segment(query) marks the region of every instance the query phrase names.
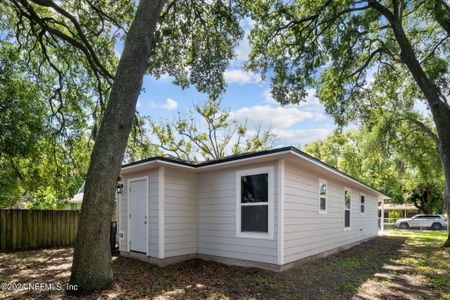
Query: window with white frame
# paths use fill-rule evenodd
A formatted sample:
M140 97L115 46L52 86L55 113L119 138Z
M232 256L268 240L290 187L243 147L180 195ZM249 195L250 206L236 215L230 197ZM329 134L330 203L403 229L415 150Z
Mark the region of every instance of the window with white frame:
M319 212L322 213L326 213L327 207L327 181L325 180L320 179L319 182Z
M241 171L237 173L238 194L237 209L237 232L238 236L249 237L270 237L272 234L272 221L271 219L273 214L272 209L273 180L272 175L273 173L271 169L255 169L251 170Z
M345 189L344 194L344 228L345 228L349 229L351 225L351 190L349 189Z
M363 214L365 213L365 196L366 195L362 194L360 196L360 213Z

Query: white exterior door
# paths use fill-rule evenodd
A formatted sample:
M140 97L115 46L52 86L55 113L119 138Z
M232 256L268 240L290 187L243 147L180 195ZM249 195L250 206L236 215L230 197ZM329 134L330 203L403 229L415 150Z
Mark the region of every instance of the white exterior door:
M147 212L148 194L147 190L148 188L148 184L147 179L140 179L138 180L134 180L129 182L129 194L130 216L129 214L130 222L130 250L140 252L147 253Z

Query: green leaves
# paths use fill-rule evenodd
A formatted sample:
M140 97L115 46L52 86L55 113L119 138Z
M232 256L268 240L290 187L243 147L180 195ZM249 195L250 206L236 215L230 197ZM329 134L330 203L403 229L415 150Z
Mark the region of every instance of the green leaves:
M30 200L38 196L40 203L52 203L47 209L57 204L56 199L60 201L67 199L73 195L82 183L89 159L90 145L81 129L85 127L84 111L76 109L80 106L71 106L70 102L60 109L65 115L65 127L67 134L58 133L59 125L52 110L53 103L48 100L45 87L40 86L41 80L29 76L27 65L21 51L14 45L3 42L0 51L0 115L0 207L8 207L23 199ZM44 190L49 192L46 199ZM48 81L44 75L43 80ZM40 205L35 207L44 208Z
M225 1L215 0L210 2L196 1L172 1L166 5L161 16L160 25L155 34L155 40L149 69L149 73L158 78L164 75L169 75L175 78L174 83L184 88L192 84L201 92L208 94L210 98L217 99L225 88L223 73L228 65L228 61L234 57L233 49L244 34L239 25L239 13L234 5Z
M392 197L393 201L402 203L407 200L410 204L414 200L420 205L430 200L430 210L440 210L442 202L442 193L444 185L444 178L436 143L431 135L435 130L432 125L431 121L416 115L410 116L405 114L402 119L387 112L372 119L371 125L364 126L359 130L351 130L344 133L337 131L327 136L324 140L311 143L305 146L304 150L313 156L383 191ZM421 120L419 125L411 120Z
M275 100L282 104L297 103L305 99L305 90L309 87L315 87L318 91L318 95L327 112L333 116L340 126L355 120L367 120L365 116L371 109L377 109L379 97L387 97L382 101L386 103L392 99L398 105L410 106L411 100L424 97L400 57L400 47L393 34L391 26L384 17L367 2L347 0L337 1L299 1L289 2L278 0L270 1L242 1L246 13L255 22L250 34L252 50L247 69L271 76L272 92ZM448 95L449 71L449 46L447 33L437 21L430 9L431 4L423 5L422 1L404 1L401 20L405 31L427 75L440 90L443 95ZM391 2L373 1L383 3L391 12L396 10ZM436 5L443 9L442 1L436 1Z
M249 135L246 124L233 120L228 110L224 109L218 101L209 100L201 105L196 105L193 110L187 114L178 112L177 116L173 121L151 122L150 124L152 132L159 142L160 149L169 154L173 154L179 158L194 161L214 159L222 158L227 155L245 152L262 150L271 148L274 140L274 135L268 130L264 130L257 128L255 132Z
M0 3L0 13L8 18L0 18L1 43L2 93L0 97L1 120L0 151L1 175L0 190L14 197L24 195L37 195L40 204L68 198L79 186L86 171L92 145L88 138L95 140L97 132L110 91L118 61L116 50L123 39L134 16L135 2L126 0L112 1L108 0L30 1L7 0ZM169 75L175 78L174 83L184 88L192 85L216 100L225 89L223 73L234 54L233 49L243 34L239 25L240 12L231 2L219 1L170 1L165 6L156 33L148 72L157 77ZM131 161L162 153L150 140L145 128L145 120L137 115L125 158ZM193 152L194 144L187 140L175 140L176 131L183 132L196 130L190 121L177 123L177 128L163 126L156 131L164 143L174 142L170 149L183 149L188 153ZM224 126L229 116L225 113L211 123L215 127ZM196 139L204 141L208 136L199 132ZM41 198L47 191L50 201ZM46 168L51 174L43 175Z

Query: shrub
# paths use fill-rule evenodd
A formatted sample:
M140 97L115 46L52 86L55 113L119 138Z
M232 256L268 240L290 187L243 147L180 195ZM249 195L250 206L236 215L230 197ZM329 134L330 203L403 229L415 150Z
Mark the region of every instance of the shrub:
M392 210L391 212L390 210L388 217L389 215L389 219L393 219L393 221L394 221L400 218L400 215L398 211L396 211Z

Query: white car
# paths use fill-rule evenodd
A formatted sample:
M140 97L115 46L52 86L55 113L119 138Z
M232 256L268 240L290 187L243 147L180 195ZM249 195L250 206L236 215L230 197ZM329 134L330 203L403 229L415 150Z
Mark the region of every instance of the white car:
M440 215L434 215L421 214L413 216L412 218L399 219L394 225L398 228L404 229L413 228L430 228L434 230L439 230L444 228L448 226L448 223L444 216Z

